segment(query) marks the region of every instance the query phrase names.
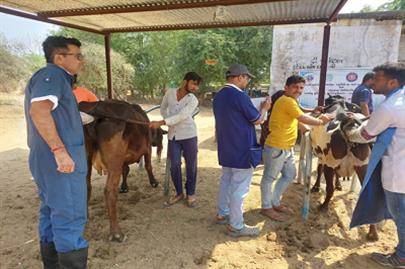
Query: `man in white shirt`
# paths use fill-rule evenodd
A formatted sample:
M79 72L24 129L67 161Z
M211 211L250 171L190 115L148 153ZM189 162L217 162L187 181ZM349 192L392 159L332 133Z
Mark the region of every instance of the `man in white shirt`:
M168 147L168 154L171 164L171 177L176 190L176 195L170 198L167 203L171 205L180 201L186 199L186 203L189 207L193 207L196 200L194 196L196 187L197 167L197 154L198 150L196 125L193 118L193 113L196 109L198 105L198 100L194 94L198 89L202 79L196 72L189 72L184 75L182 85L177 89L169 89L163 98L160 110L162 116L164 120L150 122L150 128L158 128L163 125L169 126L168 135L169 142ZM184 195L182 183L181 158L183 154L186 164L186 181L185 183L186 195Z
M348 134L350 140L354 142L366 142L381 134L390 128L395 128L394 132L387 147L381 158L382 164L381 177L381 181L385 197L385 202L389 213L393 219L397 227L399 242L394 253L386 255L379 253L372 253L372 259L378 263L385 266L397 268L405 268L405 178L404 174L405 160L405 91L404 87L405 81L405 65L397 63L388 63L374 68L375 75L372 87L375 94L383 94L387 97L371 115L369 121L353 133ZM373 149L373 154L376 149L378 140Z

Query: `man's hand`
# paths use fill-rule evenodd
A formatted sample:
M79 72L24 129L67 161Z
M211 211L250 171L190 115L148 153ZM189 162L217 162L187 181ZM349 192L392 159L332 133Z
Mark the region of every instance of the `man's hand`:
M330 115L324 114L322 114L317 118L322 121L322 125L324 125L332 120L334 118Z
M163 125L165 125L165 121L163 120L159 121L151 121L149 125L149 128L156 129Z
M272 104L271 99L271 97L266 97L266 100L262 101L260 105L260 110L263 111L263 110L268 111L270 108Z
M317 112L322 113L324 111L324 107L322 106L318 106L314 108L313 111L313 112Z
M64 147L54 152L55 162L56 160L57 166L57 170L62 173L70 173L74 172L75 167L75 163L74 162Z

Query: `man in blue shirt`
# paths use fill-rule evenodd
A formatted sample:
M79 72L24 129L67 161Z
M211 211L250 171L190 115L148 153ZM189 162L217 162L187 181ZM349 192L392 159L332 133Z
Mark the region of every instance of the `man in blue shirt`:
M254 168L261 162L261 147L257 143L256 139L255 126L263 122L265 113L271 107L271 102L270 97L260 105L260 112L255 108L247 94L242 91L247 85L253 76L248 70L246 66L239 64L231 65L226 74L227 83L215 96L213 103L213 108L216 125L216 133L218 148L218 155L219 163L222 167L222 173L219 192L217 222L219 224L228 224L228 234L234 237L245 236L257 236L260 232L259 228L244 224L243 215L243 201L249 190Z
M368 72L363 78L362 84L357 87L353 92L351 102L360 106L363 114L366 116L368 116L372 113L373 109L373 105L372 94L371 86L374 80L374 73L372 72Z
M29 155L29 166L34 179L37 185L40 202L39 228L40 250L44 268L65 268L78 269L86 268L88 244L83 237L84 230L87 219L87 191L86 180L87 166L82 123L74 95L72 91L73 75L77 74L84 63L84 58L80 51L81 44L78 39L56 36L49 36L42 44L45 55L47 66L39 70L31 77L25 90L25 113L27 124Z

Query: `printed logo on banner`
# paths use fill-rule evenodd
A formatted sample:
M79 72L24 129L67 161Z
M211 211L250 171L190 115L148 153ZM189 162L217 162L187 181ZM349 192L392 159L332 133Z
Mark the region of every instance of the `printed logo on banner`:
M347 81L352 82L356 81L358 77L357 73L353 72L351 72L347 74L346 77Z

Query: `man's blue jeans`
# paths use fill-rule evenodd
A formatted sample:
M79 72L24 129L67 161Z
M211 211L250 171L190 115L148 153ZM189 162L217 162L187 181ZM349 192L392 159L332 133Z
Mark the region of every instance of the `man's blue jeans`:
M181 157L183 154L186 164L186 180L185 184L186 194L190 196L195 194L197 173L197 162L198 146L197 137L187 139L179 140L169 140L168 144L168 148L169 156L171 163L171 174L172 180L176 190L176 195L183 194L182 179L181 161Z
M388 209L397 227L397 232L399 241L396 250L396 255L401 259L405 259L405 193L399 193L391 192L387 190L384 190Z
M280 149L273 147L265 145L263 152L264 170L261 182L261 190L262 208L266 209L280 206L281 197L284 192L290 183L296 176L296 171L293 148L286 150ZM277 177L281 171L281 176L276 183L274 187L274 192L272 186L274 181Z
M232 168L226 167L222 167L222 171L223 173L221 178L220 185L218 201L218 214L222 216L229 216L229 222L232 228L239 230L244 227L243 210L243 202L249 191L251 181L253 174L253 168L243 169Z

